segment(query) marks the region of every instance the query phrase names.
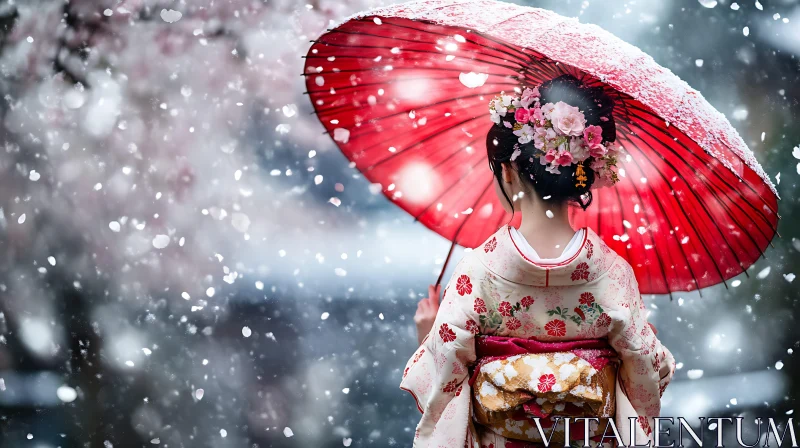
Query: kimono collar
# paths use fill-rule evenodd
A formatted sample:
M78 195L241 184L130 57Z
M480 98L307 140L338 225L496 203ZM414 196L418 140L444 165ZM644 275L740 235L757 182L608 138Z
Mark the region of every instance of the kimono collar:
M599 258L607 255L606 251L598 250L603 244L599 237L590 228L585 228L583 239L580 244L580 248L575 255L561 262L555 264L539 263L526 258L513 241L510 232L510 226L503 226L481 246L475 249L479 258L486 267L496 275L514 283L522 284L530 286L565 286L583 284L596 278L601 272L597 271L598 265L607 265L607 263L597 263Z

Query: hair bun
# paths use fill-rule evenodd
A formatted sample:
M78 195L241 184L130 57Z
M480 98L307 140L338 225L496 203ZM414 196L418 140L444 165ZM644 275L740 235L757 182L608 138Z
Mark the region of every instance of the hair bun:
M559 166L552 173L548 168L541 151L537 149L530 136L525 139L513 130L523 128L521 124L498 123L498 114L504 118L506 103L500 104L496 98L490 105L493 120L497 125L491 127L487 135L487 154L496 178L501 182L502 163L514 163L521 179L530 185L539 196L555 203L572 202L585 209L592 203L592 194L591 189L599 175L602 180L607 173L596 174L596 168L587 166L591 159L579 163L575 162ZM581 111L587 125L599 126L602 130L602 141L607 142L616 141L616 128L613 116L614 100L604 92L603 87L588 87L571 75L563 75L543 83L532 91L540 96L536 101L545 104L562 102ZM523 108L529 107L523 101L530 90L526 90L522 97L514 100L521 103ZM522 123L527 123L527 114L523 114ZM509 196L503 191L507 201L511 204Z
M543 103L562 101L578 108L583 112L588 124L600 126L603 130L602 135L604 141L611 142L616 141L616 129L613 114L615 103L614 99L607 94L602 86L593 87L587 86L571 75L563 75L543 83L539 89Z

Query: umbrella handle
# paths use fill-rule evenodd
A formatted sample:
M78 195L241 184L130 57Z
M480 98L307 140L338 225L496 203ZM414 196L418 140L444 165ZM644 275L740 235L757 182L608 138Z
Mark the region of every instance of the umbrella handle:
M437 280L434 286L439 286L441 283L442 279L452 255L454 249L456 245L455 241L453 241L449 250L441 271Z

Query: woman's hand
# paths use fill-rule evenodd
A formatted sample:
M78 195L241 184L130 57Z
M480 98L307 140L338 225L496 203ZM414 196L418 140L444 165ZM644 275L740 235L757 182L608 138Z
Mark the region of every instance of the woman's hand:
M414 321L417 327L418 341L420 345L431 330L435 320L439 307L439 302L441 285L434 286L430 285L428 291L428 297L424 298L418 303L418 307L414 317Z

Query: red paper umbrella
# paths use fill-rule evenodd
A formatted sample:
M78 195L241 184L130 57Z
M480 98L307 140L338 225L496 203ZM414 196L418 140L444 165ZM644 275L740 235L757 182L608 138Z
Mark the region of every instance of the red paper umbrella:
M595 190L593 205L586 211L572 211L573 225L590 227L633 266L642 292L654 294L693 290L717 284L742 272L760 257L777 230L777 191L748 148L728 121L692 88L647 55L596 26L581 23L544 10L487 0L431 0L387 7L353 17L315 40L307 56L305 71L307 90L319 118L340 149L370 181L380 183L386 196L426 226L455 243L474 248L509 219L496 196L486 156L485 137L491 125L487 103L500 92L537 84L567 73L589 85L602 86L615 100L616 141L628 154L620 163L622 180L613 187Z

